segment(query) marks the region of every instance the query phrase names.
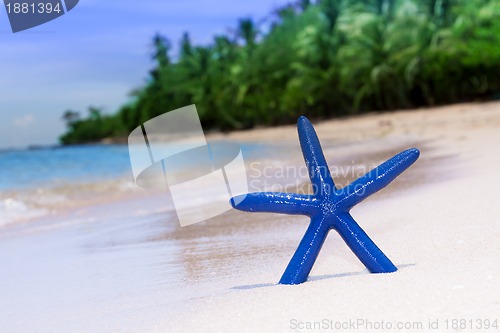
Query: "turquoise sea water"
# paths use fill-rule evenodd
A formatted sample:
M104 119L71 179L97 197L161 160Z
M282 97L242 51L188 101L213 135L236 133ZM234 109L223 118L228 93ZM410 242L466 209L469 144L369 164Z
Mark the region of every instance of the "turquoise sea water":
M50 214L56 209L66 206L81 198L95 197L100 194L109 197L107 193L115 195L124 191L137 190L132 173L128 145L82 145L76 146L4 151L0 151L0 226L21 220L30 219ZM266 155L270 155L271 147L255 143L238 143L246 161Z
M30 150L16 150L0 152L0 191L5 190L25 189L51 186L65 185L69 183L88 182L97 182L103 180L110 180L118 178L127 178L132 180L132 173L127 145L83 145L79 146L60 147ZM259 144L246 144L239 144L245 158L251 158L266 151L266 147Z
M0 191L4 190L33 188L80 182L82 181L91 182L127 176L132 177L127 145L86 145L82 146L61 147L31 150L17 150L0 152Z
M120 185L129 184L133 187L133 180L128 153L128 147L124 145L85 145L79 146L18 150L4 151L0 152L0 226L48 215L72 203L81 196L93 197L98 193L93 193L95 187L89 186L85 189L78 187L82 184L97 184L116 180L117 185L113 190L120 189Z

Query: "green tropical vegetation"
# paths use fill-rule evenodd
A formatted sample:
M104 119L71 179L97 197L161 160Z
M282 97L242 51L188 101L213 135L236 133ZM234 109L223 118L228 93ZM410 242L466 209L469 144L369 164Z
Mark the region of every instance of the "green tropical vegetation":
M500 2L496 0L323 0L314 1L302 0L277 9L262 23L246 18L240 20L234 32L214 37L210 45L193 45L187 32L181 39L177 56L172 56L171 43L165 36L157 35L153 38L154 50L152 57L155 63L144 86L132 92L130 100L112 115L106 115L96 108L90 106L88 116L82 118L77 111L66 111L63 116L69 130L59 139L64 144L90 142L109 137L123 137L140 124L167 111L196 103L204 128L227 130L251 128L257 125L273 125L294 122L300 114L305 114L313 118L345 116L373 110L388 110L429 106L465 101L494 99L500 97Z

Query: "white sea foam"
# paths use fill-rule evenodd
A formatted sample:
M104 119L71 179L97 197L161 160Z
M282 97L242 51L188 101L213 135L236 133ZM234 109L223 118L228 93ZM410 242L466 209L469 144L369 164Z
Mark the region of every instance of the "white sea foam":
M127 180L122 179L118 180L84 183L68 183L62 186L49 188L23 189L0 192L0 227L15 223L26 221L78 207L93 205L105 201L112 200L135 193L137 189L135 185Z
M27 203L13 198L8 198L0 200L0 226L2 226L16 222L23 221L33 218L42 216L47 214L49 210L42 208L38 208L34 207Z

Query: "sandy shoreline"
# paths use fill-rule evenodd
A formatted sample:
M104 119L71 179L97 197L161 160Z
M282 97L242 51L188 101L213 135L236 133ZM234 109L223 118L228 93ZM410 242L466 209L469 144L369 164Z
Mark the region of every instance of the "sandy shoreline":
M446 320L500 320L500 291L498 258L500 230L498 196L500 157L497 152L500 139L500 103L456 105L432 109L373 114L315 123L329 165L338 167L332 173L340 178L336 183L344 186L354 173L376 165L400 150L414 146L422 150L421 159L386 189L355 208L351 213L365 230L400 269L396 274L370 275L334 231L330 234L307 283L296 286L275 286L307 226L307 218L270 214L253 214L231 211L205 222L184 228L177 227L167 194L133 196L78 209L30 223L40 229L19 228L0 239L0 275L5 277L0 292L8 302L0 305L0 326L9 331L32 331L209 332L310 332L306 324L327 320L342 322L365 319L372 322L422 322L424 332L430 321L438 320L440 330L446 330ZM267 142L287 148L277 156L254 161L248 170L250 178L259 181L266 177L256 175L266 167L271 175L268 186L274 183L301 185L308 178L292 174L276 177L283 164L303 167L295 126L209 135L212 140L225 139L246 142ZM356 331L372 331L361 325ZM264 187L262 181L253 187Z

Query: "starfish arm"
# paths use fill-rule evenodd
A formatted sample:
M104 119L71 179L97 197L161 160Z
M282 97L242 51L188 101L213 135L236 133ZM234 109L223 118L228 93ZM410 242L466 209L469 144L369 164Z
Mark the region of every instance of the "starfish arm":
M334 227L339 233L346 243L359 259L367 268L372 273L385 273L397 271L397 268L369 237L364 231L348 213L345 213L337 216L338 220Z
M270 192L260 192L234 196L230 201L231 205L236 209L244 211L255 212L270 212L288 214L306 215L310 216L318 210L319 205L317 201L313 196L290 193Z
M327 236L330 227L326 220L324 214L313 216L311 222L307 230L291 260L281 278L279 282L281 284L299 284L305 282L316 260L322 246Z
M343 195L338 202L339 206L345 208L343 209L348 210L369 196L385 187L410 166L418 159L420 153L418 149L413 148L404 151L398 154L393 157L342 189L337 191Z
M318 138L313 126L307 118L303 116L301 116L298 121L298 131L301 148L308 170L310 179L313 186L314 194L327 196L335 192L335 186L326 161Z

